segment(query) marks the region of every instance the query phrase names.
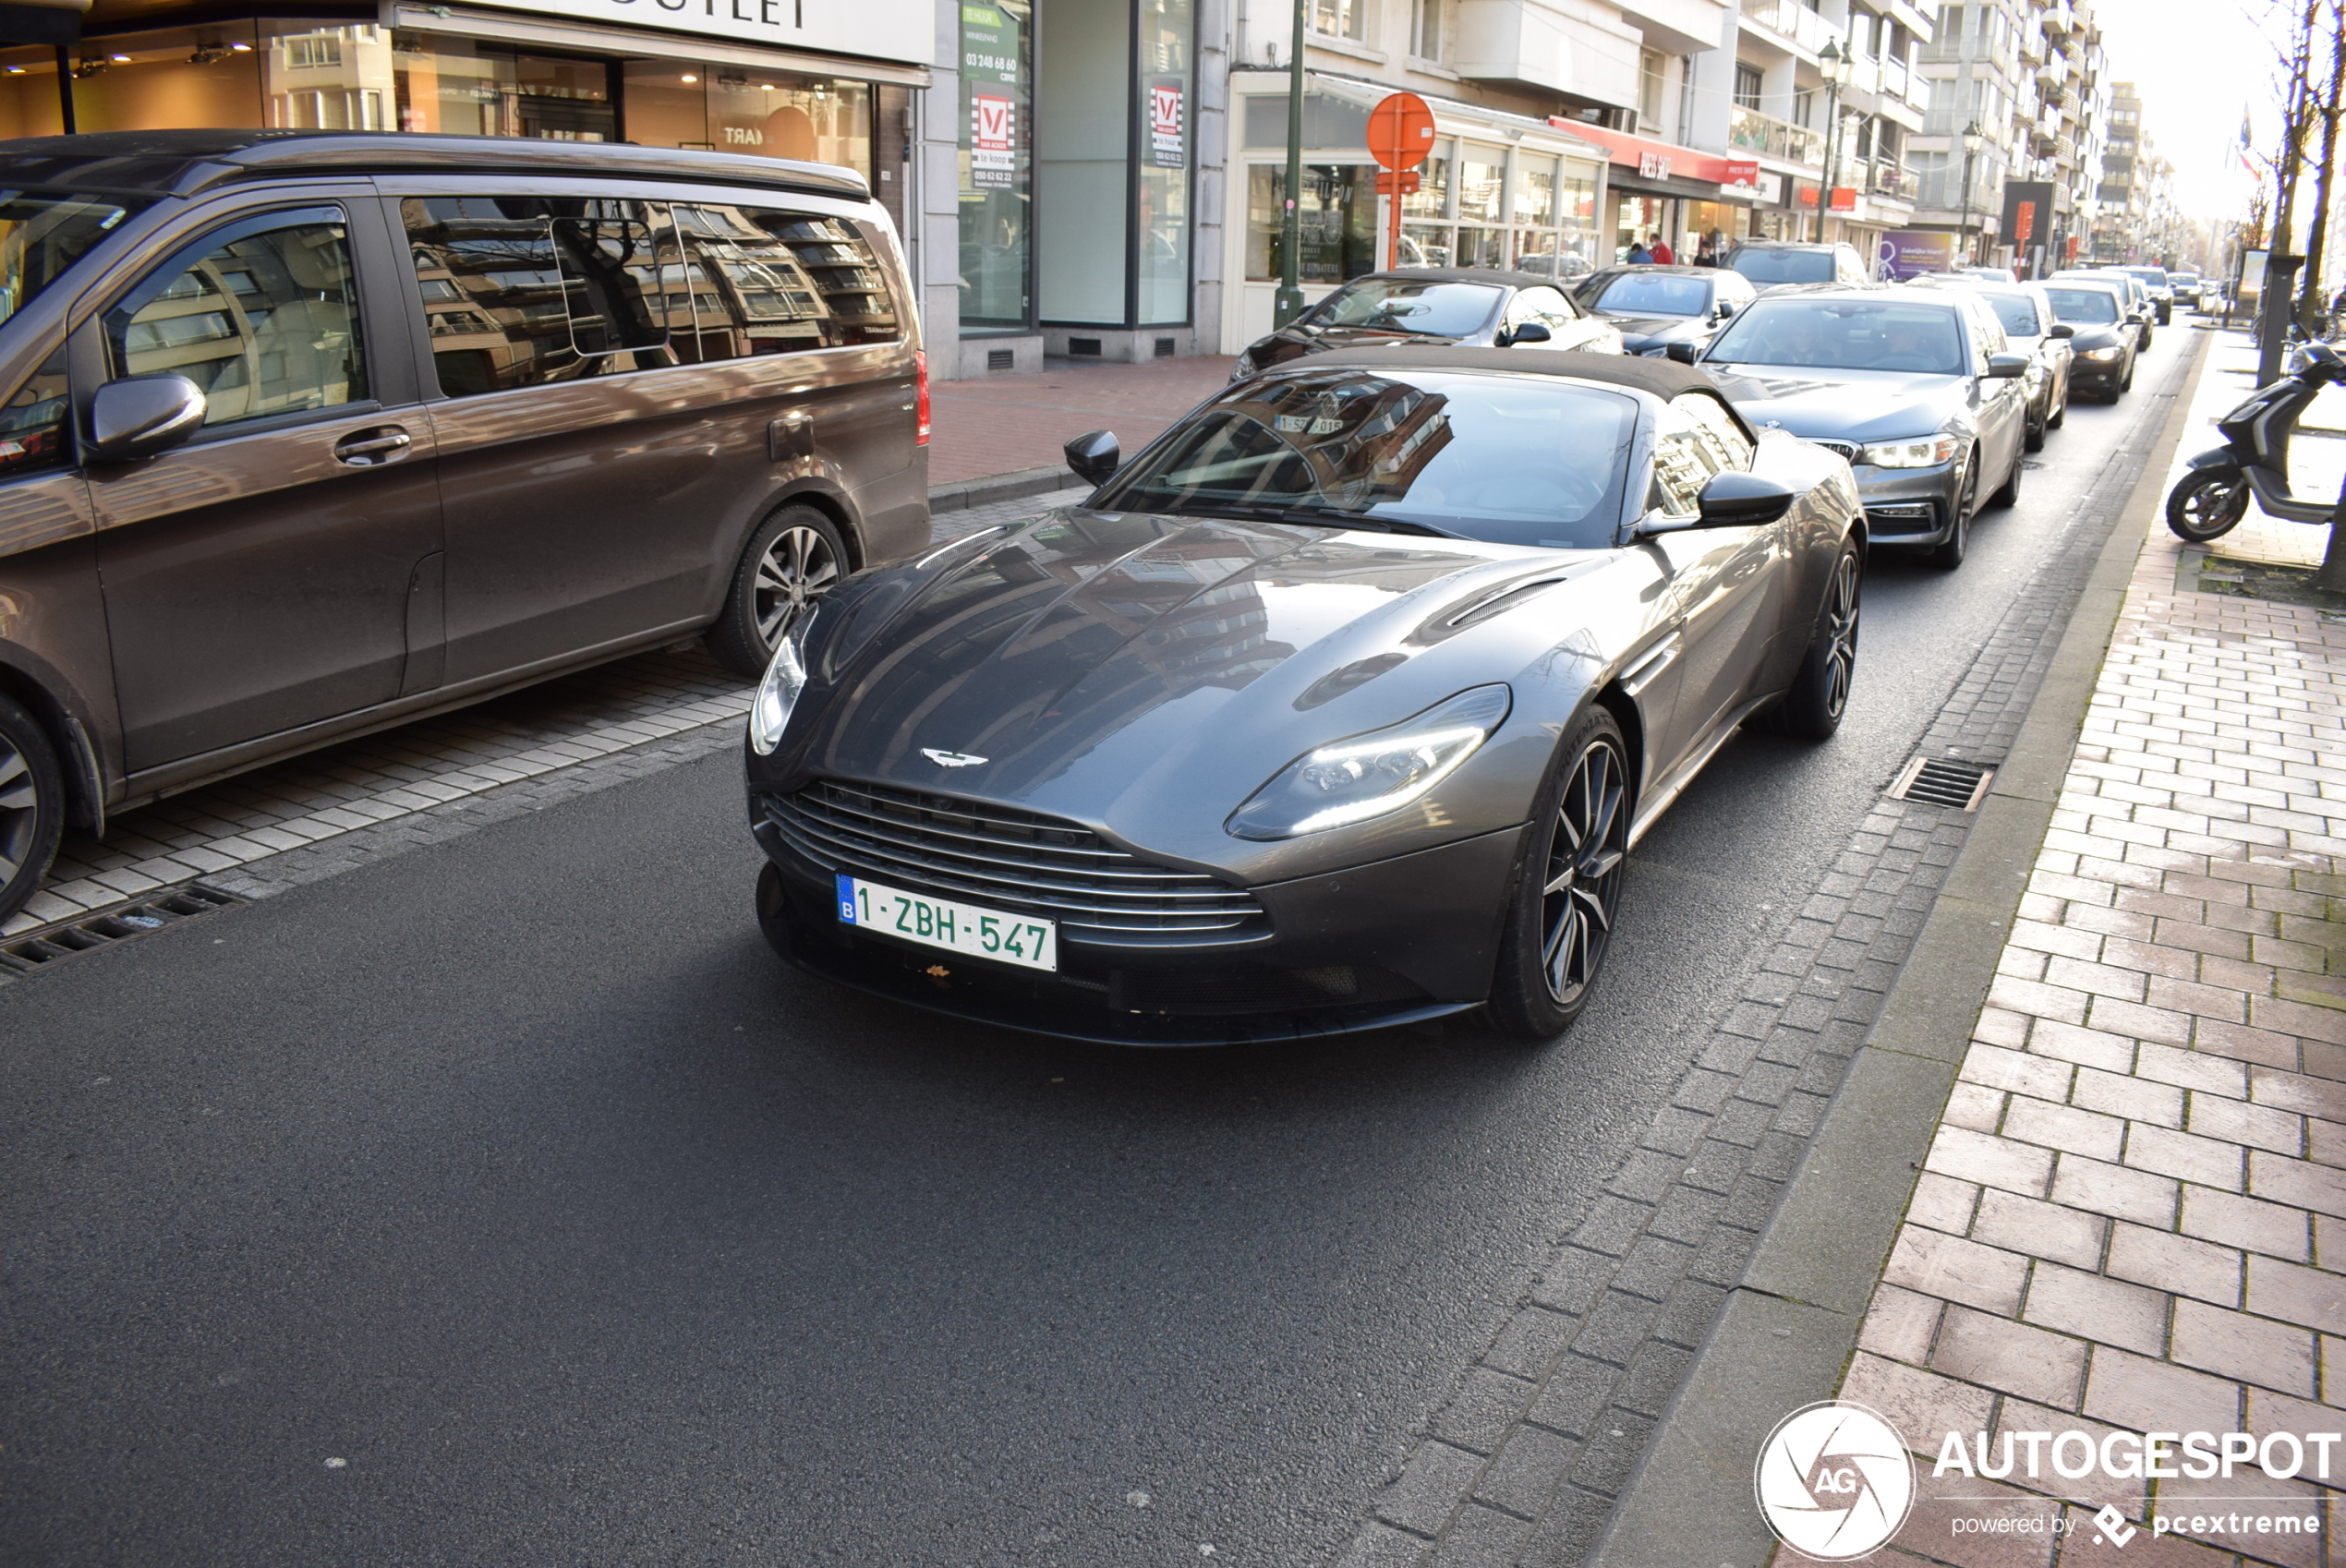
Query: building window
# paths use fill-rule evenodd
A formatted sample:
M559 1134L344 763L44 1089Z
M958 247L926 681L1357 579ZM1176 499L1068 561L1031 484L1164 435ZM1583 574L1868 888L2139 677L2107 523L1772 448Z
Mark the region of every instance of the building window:
M1439 62L1445 57L1443 30L1444 10L1443 0L1412 0L1411 53L1419 58Z
M1299 280L1306 283L1335 283L1376 270L1378 239L1373 167L1354 165L1305 165L1302 200L1299 211ZM1285 247L1284 221L1285 169L1276 165L1253 165L1249 171L1249 220L1246 254L1246 277L1259 282L1280 278Z
M1761 71L1754 66L1738 63L1735 68L1734 98L1735 105L1757 112L1761 103L1763 78Z
M1366 19L1370 0L1310 0L1312 27L1323 35L1359 42L1366 40Z
M1657 51L1641 50L1638 111L1640 130L1651 134L1661 127L1663 90L1663 56Z

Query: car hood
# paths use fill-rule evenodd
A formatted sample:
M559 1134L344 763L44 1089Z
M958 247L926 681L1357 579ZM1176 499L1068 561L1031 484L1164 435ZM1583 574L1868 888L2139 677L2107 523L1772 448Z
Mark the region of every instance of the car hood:
M1760 367L1732 370L1708 366L1730 399L1754 426L1775 425L1797 436L1859 440L1893 438L1933 431L1966 412L1965 378L1947 375Z
M1626 344L1695 339L1705 336L1710 325L1703 318L1664 315L1634 315L1600 311L1596 313L1618 330Z
M936 558L858 576L825 604L808 638L809 686L780 752L752 770L776 782L816 774L961 794L1095 824L1142 824L1152 838L1179 837L1181 817L1227 849L1218 824L1257 787L1311 745L1391 724L1471 685L1509 679L1521 666L1462 645L1486 631L1471 611L1522 585L1552 585L1602 569L1638 552L1538 549L1419 537L1070 509ZM1571 629L1541 625L1542 655ZM1198 778L1214 779L1212 802L1195 801ZM984 760L949 766L928 754Z

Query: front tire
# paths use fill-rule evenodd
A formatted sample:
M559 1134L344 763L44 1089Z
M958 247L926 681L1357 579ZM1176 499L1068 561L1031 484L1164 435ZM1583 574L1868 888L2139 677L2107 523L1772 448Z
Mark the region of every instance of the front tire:
M58 848L64 822L63 778L56 753L45 730L23 707L0 695L0 922L18 912L39 889Z
M1928 558L1932 565L1943 571L1953 571L1961 566L1967 551L1967 533L1969 521L1974 508L1978 480L1977 453L1967 461L1965 477L1955 504L1953 520L1949 538L1930 550Z
M1539 800L1520 855L1486 1017L1504 1036L1530 1042L1550 1041L1568 1028L1586 1007L1600 973L1619 904L1634 797L1626 742L1611 713L1593 706L1570 733Z
M2165 518L2171 532L2187 542L2205 543L2230 532L2244 517L2251 496L2243 472L2238 467L2219 466L2190 471L2171 489L2166 501Z
M2070 399L2070 386L2064 380L2058 403L2046 420L2046 429L2061 429L2064 424Z
M1765 727L1772 732L1816 741L1829 740L1837 730L1852 688L1858 637L1862 586L1862 561L1855 540L1847 543L1832 574L1803 664L1780 706L1769 717Z
M2025 440L2014 452L2011 468L2003 484L1990 495L1989 504L1996 509L2007 509L2016 504L2022 485L2025 465L2024 452L2026 445Z
M764 672L781 639L800 614L845 575L850 557L837 525L828 516L807 505L783 506L754 530L737 565L722 610L707 635L712 654L728 668L753 680Z

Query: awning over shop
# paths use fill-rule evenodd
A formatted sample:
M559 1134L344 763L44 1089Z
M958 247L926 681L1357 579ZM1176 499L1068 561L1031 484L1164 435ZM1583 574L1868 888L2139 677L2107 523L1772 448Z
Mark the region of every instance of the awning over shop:
M1756 164L1736 163L1722 155L1558 117L1549 124L1604 151L1611 167L1608 182L1614 188L1660 196L1756 201L1760 195L1751 183L1757 175Z

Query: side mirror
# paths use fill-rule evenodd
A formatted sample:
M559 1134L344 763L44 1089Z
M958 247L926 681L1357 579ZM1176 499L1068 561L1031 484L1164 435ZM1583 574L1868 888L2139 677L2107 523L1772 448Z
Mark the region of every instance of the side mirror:
M1781 483L1749 472L1732 470L1714 475L1699 495L1699 514L1701 526L1737 526L1765 525L1786 515L1796 499L1795 492Z
M183 443L203 425L207 410L204 395L188 379L173 373L118 379L101 385L91 399L86 452L95 462L122 463L151 457Z
M1095 486L1105 483L1117 470L1121 461L1120 447L1116 436L1111 431L1096 430L1073 438L1064 444L1063 452L1068 467L1078 476Z
M2070 339L2075 335L2075 330L2073 325L2063 322L2054 322L2049 327L2047 335L2055 339Z
M1696 345L1682 340L1666 343L1663 351L1664 356L1671 361L1686 365L1694 365L1697 360Z
M1733 317L1740 308L1738 302L1732 300L1721 300L1716 303L1714 313L1715 319L1723 321Z
M1524 322L1508 332L1504 334L1506 341L1503 346L1516 346L1527 344L1542 344L1552 341L1552 335L1548 328L1542 322L1533 320Z
M2028 356L2008 353L1990 355L1988 360L1987 376L1990 379L2013 379L2025 377L2030 362Z

